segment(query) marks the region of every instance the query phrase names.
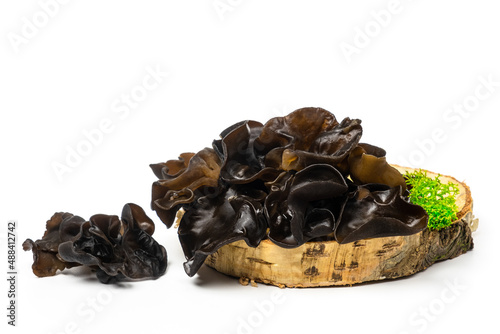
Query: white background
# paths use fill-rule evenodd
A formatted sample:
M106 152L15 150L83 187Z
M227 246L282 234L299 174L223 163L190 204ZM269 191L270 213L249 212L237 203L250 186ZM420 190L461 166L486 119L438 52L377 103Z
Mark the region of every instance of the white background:
M6 325L7 286L4 277L0 286L1 331L47 333L139 332L144 333L257 333L300 332L459 333L497 327L498 273L497 168L494 158L497 153L500 98L499 5L493 1L323 1L206 0L202 1L66 1L2 1L0 8L0 139L1 157L0 220L3 225L0 269L7 275L6 224L9 219L18 220L18 326L14 330ZM244 287L235 280L205 267L192 279L182 269L184 259L174 230L167 230L149 208L151 183L156 180L148 164L176 158L180 152L197 151L210 144L225 127L245 118L263 122L304 106L320 106L332 112L340 119L347 117L363 119L363 141L386 148L389 162L413 165L456 177L472 187L475 214L480 220L473 251L405 279L352 287L280 290L272 286ZM42 237L46 222L55 211L67 211L88 219L93 213L119 214L127 201L140 204L157 223L156 239L168 250L169 266L165 275L157 280L106 287L87 274L72 270L41 280L31 273L32 252L21 252L22 240ZM70 150L87 149L86 155L58 179L54 164L65 164ZM149 69L168 73L153 90L140 89ZM94 145L85 147L85 132L92 133L103 122L108 122L107 132ZM142 101L134 101L128 111L122 99L132 93ZM283 295L265 313L258 305L269 305L278 291ZM357 51L346 57L345 46Z

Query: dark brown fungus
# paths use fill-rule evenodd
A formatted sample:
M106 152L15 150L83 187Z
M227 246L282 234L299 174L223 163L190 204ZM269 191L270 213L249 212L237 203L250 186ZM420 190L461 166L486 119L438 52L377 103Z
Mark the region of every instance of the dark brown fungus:
M322 133L330 130L338 124L334 115L324 109L308 107L297 110L284 117L276 117L269 120L264 126L254 145L257 153L261 156L265 157L264 164L269 167L280 168L282 160L282 152L286 149L308 151L311 147L318 136Z
M94 215L87 222L82 218L67 213L63 214L56 213L47 225L48 229L43 238L34 242L28 239L23 245L26 250L32 249L34 254L33 272L38 276L52 276L59 270L77 265L83 265L95 270L99 280L104 283L123 280L132 280L156 278L164 274L167 266L167 255L165 249L154 240L151 235L154 231L154 223L139 206L129 203L124 206L121 221L117 216L100 214Z
M132 224L133 225L138 227L149 235L152 236L155 230L155 225L151 218L149 218L141 207L132 203L128 203L130 204L125 205L122 211L122 215L121 217L123 222L128 226ZM131 224L130 220L134 220Z
M381 184L367 184L358 187L355 192L350 194L344 209L341 220L338 227L335 232L335 238L340 243L348 243L367 238L372 238L402 235L410 235L421 231L427 227L428 216L423 208L405 201L401 195L401 187L391 187Z
M179 190L168 190L168 188L162 186L157 182L155 182L152 187L152 196L153 200L152 205L152 209L156 211L158 216L165 225L170 228L174 222L176 215L176 213L184 204L192 202L195 198L194 192L191 189L187 188Z
M180 190L186 188L193 190L193 191L203 186L207 186L216 187L218 182L220 167L220 161L214 150L210 148L205 148L191 157L187 167L183 169L172 178L162 179L158 182L160 185L170 190Z
M270 191L265 203L265 211L269 226L269 238L278 245L289 248L296 247L313 238L332 233L336 225L336 221L339 217L341 209L327 213L328 207L311 207L313 202L318 203L319 201L344 202L344 197L348 189L346 182L340 172L330 165L317 164L309 166L297 173L289 172L284 174L274 182L270 184Z
M385 156L379 157L366 153L365 149L361 146L357 146L350 154L348 160L350 174L354 182L358 184L375 183L379 183L394 187L400 186L404 189L406 189L406 184L404 178L399 171L387 163Z
M22 244L25 251L32 250L33 254L33 262L32 269L34 274L39 277L54 276L58 270L62 270L78 265L78 264L61 260L58 254L58 248L61 243L72 239L80 232L80 226L86 221L82 218L69 213L65 213L59 212L54 214L46 224L46 230L42 238L35 241L28 239Z
M283 247L297 247L308 241L335 240L345 243L365 238L416 233L425 227L427 217L422 208L407 203L401 195L405 184L402 175L387 163L384 149L369 144L359 143L362 133L361 120L346 118L339 123L333 114L321 108L302 108L282 117L273 118L264 124L249 120L236 123L222 131L219 139L213 141L212 148L162 164L151 165L156 176L161 179L152 186L152 207L168 228L172 225L180 207L185 211L179 225L179 237L186 259L184 267L187 274L193 277L208 256L224 245L237 240L245 240L249 246L256 247L264 237Z
M344 158L358 143L361 137L362 133L361 120L357 119L344 118L342 122L329 131L321 133L314 142L313 152L324 155L333 155Z
M346 159L348 155L357 145L361 137L362 133L361 121L357 119L352 119L346 118L339 124L338 124L328 131L320 133L314 141L308 151L300 150L285 149L282 156L281 168L285 170L300 170L310 165L322 163L331 165L337 167Z
M196 154L194 153L188 152L186 153L182 153L177 160L169 160L165 163L161 163L151 164L150 166L156 176L160 179L168 179L173 178L184 171L187 167L191 158Z
M220 135L223 136L221 141L223 162L220 175L221 179L229 183L236 184L248 183L258 179L271 180L275 178L279 173L276 169L263 166L256 153L254 146L254 142L261 132L263 127L261 123L253 121L246 121L235 127L231 127L231 131L225 131Z
M266 235L267 224L263 215L262 202L265 196L264 192L243 186L234 186L227 189L221 189L221 193L199 198L189 206L180 223L178 232L180 241L187 260L184 265L185 271L189 276L193 276L199 269L207 256L222 246L237 240L245 240L248 245L256 247Z
M170 177L154 182L152 189L152 209L156 211L160 219L169 227L172 225L175 218L175 214L181 206L194 200L194 192L203 187L214 188L218 187L221 161L214 149L209 148L205 148L191 157L186 168L179 168L178 172ZM157 168L157 163L151 166L154 172Z
M365 143L359 143L358 146L359 146L364 150L366 154L373 155L377 157L382 157L386 156L386 151L383 149L374 145L369 144Z
M81 263L96 270L98 279L104 283L123 280L132 280L156 278L164 274L167 266L167 255L164 247L157 243L148 232L154 231L153 222L139 206L131 203L125 205L122 212L121 222L117 216L100 214L92 216L82 227L79 233L74 240L63 243L59 246L59 254L64 261Z

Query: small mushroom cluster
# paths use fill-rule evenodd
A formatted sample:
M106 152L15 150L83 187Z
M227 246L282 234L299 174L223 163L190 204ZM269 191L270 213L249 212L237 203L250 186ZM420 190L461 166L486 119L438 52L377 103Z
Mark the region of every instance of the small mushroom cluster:
M157 243L152 237L155 227L153 222L138 205L130 203L124 206L122 213L121 220L117 216L100 214L94 215L88 221L74 214L58 212L53 215L46 225L46 231L41 239L34 241L28 238L23 244L24 251L32 250L34 262L32 268L34 274L40 277L54 276L58 270L79 266L86 266L94 270L99 281L106 283L128 280L135 280L155 278L159 277L165 273L167 265L167 254L165 248Z
M283 117L272 118L265 124L249 120L236 123L222 132L219 139L213 141L212 146L195 153L182 153L178 159L150 165L158 180L152 184L152 208L167 227L171 227L180 208L184 211L179 223L178 234L186 259L184 267L187 274L193 277L208 256L224 245L243 239L250 247L256 247L265 237L281 247L290 248L297 247L308 241L335 240L341 244L367 238L414 234L426 228L428 216L421 207L409 203L404 178L398 171L387 163L384 149L359 142L362 134L361 120L346 118L339 123L333 114L321 108L301 108Z

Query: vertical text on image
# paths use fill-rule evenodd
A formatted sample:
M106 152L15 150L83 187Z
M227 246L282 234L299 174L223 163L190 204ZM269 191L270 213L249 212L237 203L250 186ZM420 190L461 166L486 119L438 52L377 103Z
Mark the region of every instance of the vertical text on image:
M7 323L12 326L16 326L18 315L18 307L17 300L18 290L17 283L18 279L17 266L17 234L18 222L14 220L10 220L7 224L7 275L8 289L7 293L8 303L6 310L7 310Z

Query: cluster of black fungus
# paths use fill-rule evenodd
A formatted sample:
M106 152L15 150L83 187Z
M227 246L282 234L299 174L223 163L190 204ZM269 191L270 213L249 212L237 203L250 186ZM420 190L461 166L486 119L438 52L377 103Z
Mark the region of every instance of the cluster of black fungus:
M122 213L121 220L117 216L100 214L94 215L87 221L70 213L55 213L46 224L46 231L41 239L34 241L27 239L23 244L24 250L32 250L34 261L32 267L34 274L40 277L53 276L57 271L77 266L87 266L94 270L98 279L103 283L127 280L135 280L157 278L165 273L167 265L167 256L165 248L157 243L152 237L155 227L153 222L138 205L130 203L124 206Z
M339 123L333 114L321 108L301 108L284 117L273 118L264 125L255 121L245 121L237 123L222 132L219 139L214 141L211 148L206 148L197 153L184 153L178 159L150 165L159 180L152 185L152 207L167 227L171 227L180 208L185 211L179 224L179 238L187 260L184 265L187 274L193 277L208 256L224 245L239 240L245 240L249 246L256 247L265 237L282 247L290 248L297 247L308 241L335 240L341 244L367 238L414 234L426 228L428 216L421 207L409 203L406 197L406 187L404 177L386 162L384 149L371 145L359 143L362 133L361 120L346 118Z

